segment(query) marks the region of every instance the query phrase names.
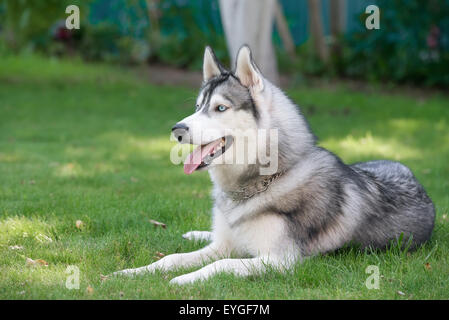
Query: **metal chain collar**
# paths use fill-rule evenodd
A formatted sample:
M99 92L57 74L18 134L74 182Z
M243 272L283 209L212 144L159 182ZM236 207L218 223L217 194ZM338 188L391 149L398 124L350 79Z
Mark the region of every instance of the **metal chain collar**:
M227 192L231 199L235 201L241 201L246 200L251 198L257 194L261 193L267 190L270 185L281 176L285 172L281 171L257 181L253 184L250 184L246 186L242 187L235 191Z

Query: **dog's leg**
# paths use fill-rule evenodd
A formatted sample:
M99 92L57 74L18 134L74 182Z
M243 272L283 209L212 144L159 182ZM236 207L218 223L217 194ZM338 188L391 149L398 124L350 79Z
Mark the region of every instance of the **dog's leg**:
M191 231L182 235L182 237L189 240L202 241L212 241L212 232L206 231Z
M152 273L157 270L166 271L182 267L190 267L200 265L205 262L218 259L224 256L229 256L229 250L225 246L213 243L197 251L186 253L172 254L164 257L160 260L149 265L133 269L127 269L115 272L111 275L128 275L132 276L145 273Z
M205 280L218 273L225 272L234 274L242 277L261 273L266 271L268 266L284 271L293 264L294 260L285 259L270 257L255 257L257 258L243 259L225 259L219 260L200 269L200 270L177 277L170 281L171 284L179 284L179 285L191 283L201 280Z

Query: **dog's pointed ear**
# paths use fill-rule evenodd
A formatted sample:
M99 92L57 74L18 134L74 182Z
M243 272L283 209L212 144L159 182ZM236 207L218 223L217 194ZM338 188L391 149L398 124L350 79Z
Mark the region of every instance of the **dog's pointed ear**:
M247 87L253 88L257 91L262 91L264 87L263 77L261 73L253 60L250 49L247 45L243 45L239 50L236 61L236 65L235 74L240 80L243 85Z
M212 49L208 46L207 46L204 53L203 68L203 79L205 82L216 76L220 75L222 70L221 66L220 66L218 61L215 56Z

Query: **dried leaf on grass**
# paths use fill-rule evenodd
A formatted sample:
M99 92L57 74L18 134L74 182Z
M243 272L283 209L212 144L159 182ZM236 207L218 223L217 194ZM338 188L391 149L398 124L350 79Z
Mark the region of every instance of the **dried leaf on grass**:
M46 260L40 259L38 259L37 258L36 263L43 266L48 266L48 262L44 261Z
M84 225L83 221L79 220L77 220L75 224L75 225L77 229L81 229L85 226Z
M34 260L30 258L26 258L26 265L29 266L43 266L48 267L48 262L42 259L38 259Z
M155 220L150 219L149 222L153 224L156 227L160 226L161 227L164 229L166 229L167 226L165 226L167 225L161 222L159 222Z

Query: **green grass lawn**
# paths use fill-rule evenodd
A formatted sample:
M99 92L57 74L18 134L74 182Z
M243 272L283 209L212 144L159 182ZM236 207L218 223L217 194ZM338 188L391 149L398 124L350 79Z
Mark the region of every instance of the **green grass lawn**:
M169 299L174 298L235 299L448 299L449 293L449 97L430 95L420 98L398 94L384 94L379 88L360 93L341 86L330 88L299 87L288 90L290 97L301 105L322 145L339 155L347 163L379 158L398 160L409 166L428 191L437 208L436 226L430 244L411 253L396 250L368 253L346 250L310 259L286 275L272 271L262 276L241 279L230 275L220 275L206 282L180 287L169 285L168 280L189 270L129 278L117 278L101 281L100 276L125 268L146 265L157 260L157 251L165 254L192 251L205 245L182 239L181 235L188 230L206 230L210 227L211 183L206 172L185 176L181 167L171 164L169 154L174 142L169 141L170 128L178 120L192 112L196 89L151 85L131 71L104 66L88 66L76 61L64 62L33 57L7 57L0 60L0 299ZM367 290L365 269L370 265L378 265L381 276L379 289ZM65 288L67 276L66 268L72 264L80 269L80 290ZM29 266L26 258L46 260L48 266ZM167 229L152 226L150 218L167 224ZM84 222L81 229L76 227L76 220Z

